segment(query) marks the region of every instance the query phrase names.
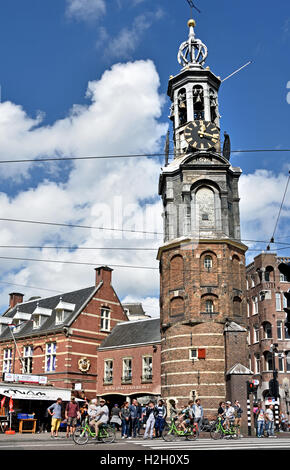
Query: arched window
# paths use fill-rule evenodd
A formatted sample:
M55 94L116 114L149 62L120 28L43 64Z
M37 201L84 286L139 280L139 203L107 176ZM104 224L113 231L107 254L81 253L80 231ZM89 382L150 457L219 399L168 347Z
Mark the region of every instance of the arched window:
M267 266L265 270L265 281L269 282L270 281L274 281L274 270L272 266Z
M217 96L214 90L210 88L209 93L210 104L210 108L211 122L212 122L216 124L218 123L216 121L218 116L217 111Z
M181 88L183 89L179 90L177 100L178 111L179 121L179 125L182 125L186 123L187 121L187 107L186 94L186 90L185 88Z
M207 299L205 302L205 309L206 313L213 313L214 311L214 305L212 300L211 299Z
M204 258L204 267L207 269L211 269L213 265L213 261L211 256L210 255L206 255Z
M203 186L197 190L196 195L196 204L197 206L199 227L202 228L215 227L215 198L214 193L208 186Z
M182 257L183 256L177 255L170 260L170 283L169 281L170 287L169 285L170 290L176 290L183 287L184 283L184 261Z
M265 322L264 324L263 322L264 335L265 339L271 339L272 337L272 326L269 322Z
M234 316L237 315L241 315L241 311L242 301L240 297L236 296L235 296L233 300L233 312Z
M193 87L193 95L194 115L194 120L204 120L204 115L205 117L204 110L204 93L203 88L201 85L197 85Z
M174 297L170 302L170 316L175 317L184 315L184 308L185 310L184 299L181 297Z

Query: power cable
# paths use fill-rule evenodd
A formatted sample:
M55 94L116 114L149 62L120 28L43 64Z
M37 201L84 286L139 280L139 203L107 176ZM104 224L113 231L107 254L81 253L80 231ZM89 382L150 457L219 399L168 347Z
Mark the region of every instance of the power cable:
M163 157L167 155L163 152L158 153L136 154L122 154L91 156L70 157L66 156L62 157L52 157L32 159L26 159L4 160L0 160L0 164L21 163L38 163L60 161L88 160L102 159L125 158L142 158ZM273 152L290 152L290 149L286 148L287 149L247 149L231 150L231 154L238 153L250 153ZM168 153L173 156L176 154L173 152Z

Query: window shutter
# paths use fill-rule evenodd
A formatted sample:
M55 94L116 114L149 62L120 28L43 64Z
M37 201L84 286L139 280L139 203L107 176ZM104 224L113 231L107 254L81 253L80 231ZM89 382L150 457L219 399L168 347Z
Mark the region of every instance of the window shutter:
M206 357L206 349L204 348L200 348L202 349L198 349L198 359L205 359Z

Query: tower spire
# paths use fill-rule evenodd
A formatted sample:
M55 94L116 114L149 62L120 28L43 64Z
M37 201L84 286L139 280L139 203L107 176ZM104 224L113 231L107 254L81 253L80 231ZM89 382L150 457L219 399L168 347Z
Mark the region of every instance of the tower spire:
M185 41L180 45L178 53L178 60L179 64L183 67L190 66L195 66L202 67L206 59L208 54L208 50L205 44L199 39L195 37L194 26L195 28L196 23L194 19L190 19L188 22L189 32L188 40Z

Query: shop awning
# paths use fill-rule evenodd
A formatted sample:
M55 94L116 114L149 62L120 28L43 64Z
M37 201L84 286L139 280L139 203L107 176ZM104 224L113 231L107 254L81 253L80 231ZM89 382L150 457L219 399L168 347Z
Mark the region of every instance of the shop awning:
M67 389L63 389L51 387L43 387L27 386L23 385L13 384L0 383L0 394L14 399L35 400L40 400L55 401L60 398L64 401L70 401L71 395L71 391Z

